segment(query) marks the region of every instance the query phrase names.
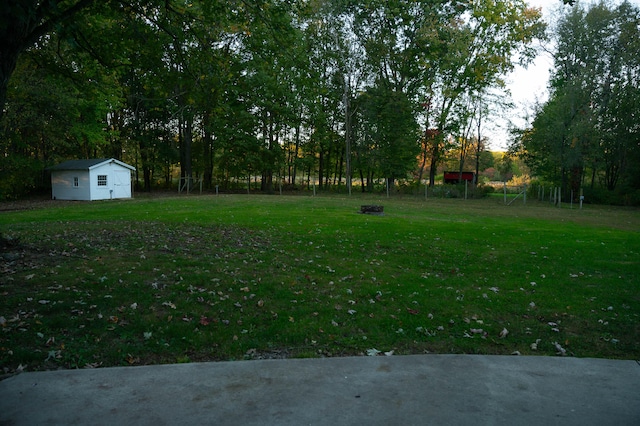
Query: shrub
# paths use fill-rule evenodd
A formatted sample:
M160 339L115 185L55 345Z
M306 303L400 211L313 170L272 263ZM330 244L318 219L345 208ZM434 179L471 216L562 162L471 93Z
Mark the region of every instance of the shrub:
M48 188L50 183L46 181L45 177L44 168L40 161L15 155L14 156L4 157L0 159L0 200L16 199L38 192L43 191Z

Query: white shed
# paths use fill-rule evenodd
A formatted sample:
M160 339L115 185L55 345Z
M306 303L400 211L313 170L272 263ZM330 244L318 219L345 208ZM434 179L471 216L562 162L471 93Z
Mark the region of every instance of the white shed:
M98 200L124 198L132 198L131 173L136 168L113 158L106 159L70 160L51 167L52 198L59 200Z

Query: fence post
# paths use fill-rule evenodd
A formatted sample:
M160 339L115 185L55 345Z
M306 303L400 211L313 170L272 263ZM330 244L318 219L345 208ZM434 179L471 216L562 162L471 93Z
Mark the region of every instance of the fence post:
M504 181L503 184L504 203L506 206L507 202L507 194L506 185L506 181Z
M562 196L561 189L562 188L558 187L558 208L561 208Z
M469 181L465 180L465 200L467 200L468 196L468 182Z
M573 209L573 188L571 191L570 204L570 208Z
M527 185L525 182L524 186L523 199L523 204L527 205L526 204L527 190Z

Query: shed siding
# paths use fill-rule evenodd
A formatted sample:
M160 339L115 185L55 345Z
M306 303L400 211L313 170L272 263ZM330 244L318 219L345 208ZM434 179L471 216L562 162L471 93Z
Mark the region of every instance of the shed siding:
M100 200L116 198L130 198L131 196L130 171L127 169L115 163L104 163L102 164L90 169L91 200ZM124 180L120 176L116 176L117 173L122 173L123 171L127 173L128 177L128 186L123 188L116 186L116 182L120 182ZM98 186L98 176L105 175L107 176L107 185L103 186Z
M89 175L88 171L79 171L53 171L51 176L52 184L52 198L59 200L91 200ZM78 177L78 186L74 188L74 178Z

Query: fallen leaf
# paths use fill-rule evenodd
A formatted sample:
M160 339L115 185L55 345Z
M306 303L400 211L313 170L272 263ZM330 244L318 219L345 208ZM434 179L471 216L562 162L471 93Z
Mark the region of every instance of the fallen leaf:
M509 333L509 332L506 328L502 328L504 329L500 332L499 337L501 338L505 338Z
M555 342L553 342L553 344L557 351L558 351L557 354L564 356L566 355L566 351L559 343Z

